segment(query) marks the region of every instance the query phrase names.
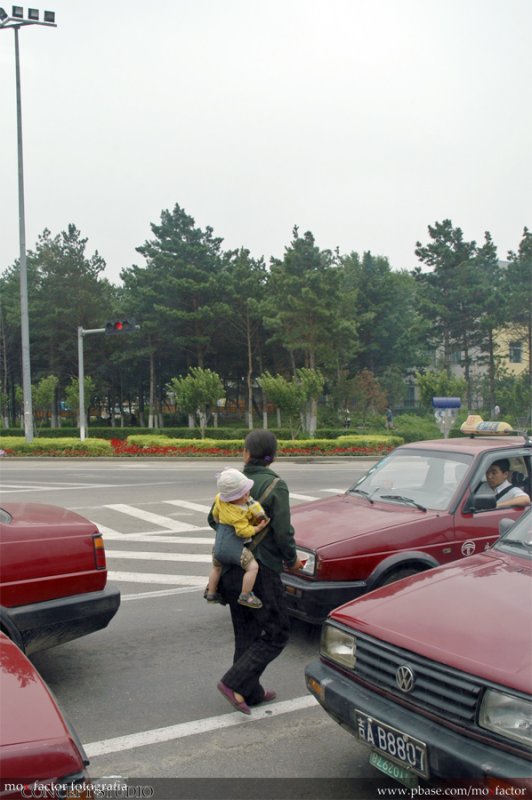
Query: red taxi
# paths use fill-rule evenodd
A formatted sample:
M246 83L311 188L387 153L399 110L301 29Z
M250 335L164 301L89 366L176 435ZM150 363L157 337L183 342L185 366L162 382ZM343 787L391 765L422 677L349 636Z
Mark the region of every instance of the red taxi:
M496 508L494 493L485 481L486 473L495 460L509 459L511 482L531 497L532 442L528 437L505 435L423 441L401 446L384 458L344 494L297 506L291 511L296 543L303 566L297 573L286 571L282 576L287 606L291 615L311 623L321 623L332 609L367 592L413 574L484 551L498 539L499 522L504 516L516 520L523 512L523 507Z

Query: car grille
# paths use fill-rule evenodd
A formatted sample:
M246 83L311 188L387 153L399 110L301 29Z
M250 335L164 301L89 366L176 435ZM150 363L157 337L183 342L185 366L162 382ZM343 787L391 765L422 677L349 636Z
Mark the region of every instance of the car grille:
M356 662L355 674L365 681L386 690L392 694L432 713L467 725L474 723L479 695L484 685L477 679L467 674L364 635L357 633ZM408 693L401 691L396 683L396 671L403 665L409 666L414 675L414 686Z

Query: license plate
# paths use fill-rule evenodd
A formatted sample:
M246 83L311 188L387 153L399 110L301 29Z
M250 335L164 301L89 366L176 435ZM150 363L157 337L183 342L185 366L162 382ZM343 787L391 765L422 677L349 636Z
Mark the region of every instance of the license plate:
M426 744L380 721L370 717L362 712L355 710L356 732L358 739L380 753L390 757L393 761L425 778L428 778L427 749Z

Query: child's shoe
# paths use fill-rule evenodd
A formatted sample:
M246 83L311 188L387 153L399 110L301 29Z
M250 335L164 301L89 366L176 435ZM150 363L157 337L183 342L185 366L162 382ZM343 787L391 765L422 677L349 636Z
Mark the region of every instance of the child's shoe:
M248 593L241 593L238 599L238 603L242 605L250 608L257 609L262 608L263 605L261 601L252 591Z

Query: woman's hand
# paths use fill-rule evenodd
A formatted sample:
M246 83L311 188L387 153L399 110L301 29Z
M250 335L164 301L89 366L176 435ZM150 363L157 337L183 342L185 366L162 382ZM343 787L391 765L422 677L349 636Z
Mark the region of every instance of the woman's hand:
M303 567L306 562L307 561L303 561L298 558L297 558L295 563L289 567L288 568L289 571L297 571L303 568Z

